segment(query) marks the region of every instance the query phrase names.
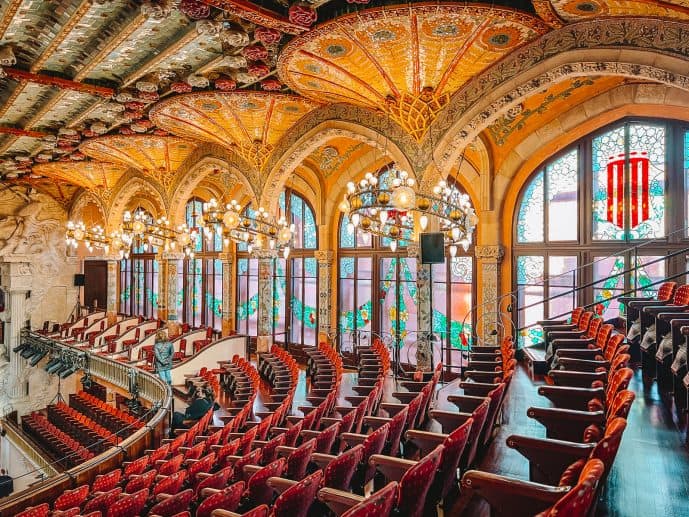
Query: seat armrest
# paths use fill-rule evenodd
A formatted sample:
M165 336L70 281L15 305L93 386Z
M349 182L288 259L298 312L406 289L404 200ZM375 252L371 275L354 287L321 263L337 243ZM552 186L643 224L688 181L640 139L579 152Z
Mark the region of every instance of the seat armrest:
M341 433L340 436L341 441L345 442L350 445L354 446L355 445L362 444L366 439L368 435L355 433Z
M529 462L531 480L553 485L557 485L562 474L568 466L580 459L587 459L595 445L594 443L578 443L560 440L544 439L515 435L511 435L506 440L507 446L521 453Z
M337 458L337 456L323 453L317 453L313 452L311 456L311 461L316 464L319 468L323 468L329 464L332 461Z
M558 408L571 409L586 410L588 402L595 398L604 401L606 396L604 388L589 388L577 387L555 386L543 385L538 387L538 394L548 399Z
M457 406L460 411L467 412L471 412L477 408L481 404L485 401L485 397L472 396L462 395L448 395L447 400Z
M606 381L607 377L607 372L582 372L562 370L551 370L548 374L556 385L561 386L590 387L591 383L597 380Z
M393 419L389 418L371 416L366 416L363 420L364 425L365 425L369 428L373 429L377 429L382 426L388 423Z
M382 409L392 417L393 417L398 413L409 406L406 404L394 403L384 402L379 405L379 409Z
M279 477L270 477L266 482L269 487L273 489L274 492L280 494L298 483L298 481L291 480Z
M384 475L388 482L391 481L397 481L399 482L406 471L417 463L416 461L401 459L379 454L374 454L369 459L369 464L374 467Z
M356 495L349 492L342 491L329 488L321 488L318 493L318 499L325 504L334 512L336 516L340 516L350 508L356 505L366 499L362 496Z
M519 515L535 515L543 511L551 506L568 492L571 487L555 487L474 470L470 470L463 475L461 483L462 487L481 497L486 500L491 508L509 514L506 510L510 508L519 508Z
M465 422L472 416L471 413L462 413L438 410L431 410L429 413L430 417L434 419L440 423L442 427L443 433L450 433Z
M609 362L604 360L586 359L572 358L563 357L559 359L559 363L566 371L589 372L595 372L596 368L602 367L607 368L609 366Z
M277 446L276 451L279 456L287 458L288 457L297 449L296 447L282 446Z
M563 358L565 357L569 358L588 359L593 359L597 355L602 355L603 351L599 348L559 348L555 353L556 357Z
M471 382L467 382L465 381L460 383L460 387L463 391L465 395L470 396L486 397L488 393L500 385L495 383Z
M405 432L405 438L421 450L421 454L424 455L428 453L444 442L448 435L447 434L428 432L429 431L411 430L411 429Z
M673 319L677 319L679 317L684 316L685 311L689 308L689 306L676 306L678 310L664 311L655 314L656 318L661 319L665 321L669 321Z

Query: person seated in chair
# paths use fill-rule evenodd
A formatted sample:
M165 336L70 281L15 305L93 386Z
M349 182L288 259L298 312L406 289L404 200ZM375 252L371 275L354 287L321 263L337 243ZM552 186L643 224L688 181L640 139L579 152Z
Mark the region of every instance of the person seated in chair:
M172 426L172 430L189 427L204 416L210 408L219 409L219 405L215 403L213 390L209 387L205 387L196 391L192 402L186 409L184 413L175 411L173 415Z

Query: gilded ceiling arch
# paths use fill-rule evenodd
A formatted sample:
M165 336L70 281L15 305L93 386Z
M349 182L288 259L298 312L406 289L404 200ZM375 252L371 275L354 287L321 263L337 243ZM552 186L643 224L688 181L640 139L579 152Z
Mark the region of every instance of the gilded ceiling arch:
M167 206L164 193L159 190L160 186L155 183L148 177L141 176L137 173L136 175L130 175L127 179L123 179L116 187L113 196L113 202L109 208L107 220L107 231L113 231L121 224L125 211L131 209L132 200L136 197L137 204L145 208L155 217L167 216Z
M266 177L261 198L264 205L270 205L268 201L273 199L282 189L287 178L307 157L331 139L345 137L365 144L380 151L381 156L385 153L401 167L418 177L418 171L413 165L404 148L400 147L395 140L376 129L358 122L343 120L328 120L320 122L314 126L300 127L299 123L287 134L292 142L290 146L281 151L281 160L275 164ZM293 137L299 131L299 138Z
M73 221L84 220L83 213L84 209L91 204L97 207L100 213L104 225L107 220L107 211L101 199L94 192L84 189L82 189L76 196L68 212L68 219Z
M453 96L446 109L442 111L432 126L434 133L443 135L434 151L439 170L445 170L457 161L464 147L488 126L528 97L555 83L572 77L609 76L622 76L665 84L689 90L689 78L685 75L689 58L689 23L649 18L620 18L583 21L551 32L511 54L472 80Z
M242 186L243 198L254 203L256 199L250 178L240 173L235 161L232 161L233 156L221 147L210 144L213 149L201 148L196 156L192 155L186 163L190 166L178 175L177 183L171 197L170 208L170 218L174 224L182 224L185 220L185 207L194 190L210 175L220 170L221 176L220 180L223 184L223 189L227 195L238 186ZM214 153L219 150L219 154Z

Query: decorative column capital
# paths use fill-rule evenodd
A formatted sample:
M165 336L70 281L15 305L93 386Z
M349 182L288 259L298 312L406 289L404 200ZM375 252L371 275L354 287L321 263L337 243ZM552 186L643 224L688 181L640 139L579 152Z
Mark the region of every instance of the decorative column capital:
M31 290L32 280L32 275L31 266L28 261L24 262L15 261L9 262L5 261L0 266L0 279L5 290L9 292L27 292Z
M314 257L316 258L320 265L329 265L333 263L335 255L334 251L330 250L318 250L314 252Z
M420 247L419 243L413 242L411 242L407 244L407 256L410 258L420 258Z
M482 260L493 260L497 262L501 262L504 256L504 247L501 245L487 245L485 246L475 246L475 255L477 259Z
M236 257L235 253L231 252L221 252L223 253L219 253L218 258L224 262L230 263L234 262Z
M160 259L163 260L167 260L171 261L180 260L184 259L185 255L183 252L174 251L165 251L160 254Z
M260 260L274 259L278 257L278 251L275 249L255 249L252 254L255 257Z

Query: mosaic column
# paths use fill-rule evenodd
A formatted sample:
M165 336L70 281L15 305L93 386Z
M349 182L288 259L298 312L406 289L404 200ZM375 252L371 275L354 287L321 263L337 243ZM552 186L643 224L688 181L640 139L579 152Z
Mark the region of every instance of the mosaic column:
M417 331L416 354L417 369L421 371L431 371L433 367L432 360L432 346L429 338L432 331L431 283L431 264L421 264L420 247L418 243L411 243L407 246L408 258L416 258L417 310Z
M119 300L118 295L118 279L120 272L120 263L119 258L112 256L104 256L103 259L107 261L107 287L106 310L106 314L109 326L115 324L118 311L118 304Z
M274 250L255 250L254 255L258 260L258 306L257 339L257 352L261 353L269 351L272 342L273 324L273 264L278 252Z
M163 252L160 256L160 262L158 291L158 312L159 318L167 320L168 332L170 336L177 336L181 331L181 322L178 321L177 314L177 305L179 297L178 286L178 276L184 255L182 252Z
M2 287L5 292L8 306L5 310L5 353L9 362L9 369L7 381L7 394L11 400L19 400L27 397L25 379L27 373L26 360L12 350L20 344L21 338L21 331L29 317L27 313L27 297L30 293L32 276L30 264L26 262L7 262L2 265Z
M500 332L499 325L501 320L499 299L498 294L500 277L499 279L500 264L504 255L504 248L500 245L475 246L475 254L480 275L480 298L479 313L477 317L477 333L482 343L497 344L497 337Z
M223 288L222 297L222 335L226 336L236 329L235 320L235 314L233 308L233 302L235 299L235 290L234 273L235 257L234 253L227 252L219 254L222 261Z
M334 300L332 300L332 272L334 261L334 252L330 250L315 251L315 257L318 262L318 324L319 342L331 342L330 338L332 330L332 311Z

